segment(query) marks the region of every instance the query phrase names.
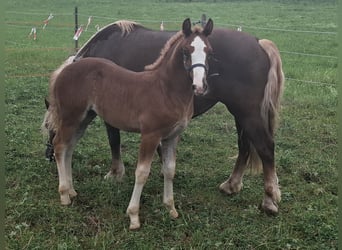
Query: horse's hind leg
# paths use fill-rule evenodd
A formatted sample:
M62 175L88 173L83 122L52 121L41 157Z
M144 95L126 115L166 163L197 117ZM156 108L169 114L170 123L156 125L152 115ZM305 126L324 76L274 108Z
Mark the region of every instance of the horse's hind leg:
M263 166L264 182L264 188L265 192L264 197L260 208L269 214L278 214L278 204L281 199L281 194L278 183L278 178L276 173L274 151L274 142L273 137L268 130L263 124L261 120L258 122L250 122L246 127L246 131L251 141L260 157Z
M250 144L246 136L238 122L236 120L236 127L238 135L238 148L239 150L238 155L233 171L228 179L219 186L220 190L228 194L232 194L237 193L241 190L243 186L243 182L242 182L245 170L246 170L247 166L248 157L249 157Z
M125 171L125 168L123 163L121 159L120 135L120 130L111 126L111 125L105 123L107 131L107 134L111 150L112 159L111 168L109 172L105 175L105 179L112 178L110 177L116 176L117 180L121 180L124 175Z
M254 144L258 152L263 163L264 181L264 187L265 193L264 198L262 202L261 207L266 213L271 214L278 214L278 204L281 199L281 193L279 188L278 179L276 172L274 156L274 144L273 139L270 138L265 140L265 142L259 141Z
M178 218L178 213L175 208L174 202L173 189L173 181L175 173L176 159L176 148L178 140L178 136L174 138L162 141L161 146L163 168L162 166L164 177L164 187L163 202L169 210L170 215L174 218Z

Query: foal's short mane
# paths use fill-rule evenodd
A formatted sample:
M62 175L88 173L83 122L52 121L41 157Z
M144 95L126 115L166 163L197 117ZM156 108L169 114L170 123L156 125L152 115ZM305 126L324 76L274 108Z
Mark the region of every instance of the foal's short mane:
M144 69L148 71L149 70L153 70L157 68L160 65L166 54L173 45L177 42L183 37L183 32L181 31L179 31L169 39L161 50L160 55L156 60L155 62L149 65L146 65ZM195 33L199 33L203 30L202 27L198 26L196 26L193 28L193 32Z
M181 31L179 31L168 40L164 46L160 53L160 55L156 60L155 62L149 65L145 66L145 70L153 70L157 68L161 63L165 55L174 44L179 41L182 36L183 38L183 32Z

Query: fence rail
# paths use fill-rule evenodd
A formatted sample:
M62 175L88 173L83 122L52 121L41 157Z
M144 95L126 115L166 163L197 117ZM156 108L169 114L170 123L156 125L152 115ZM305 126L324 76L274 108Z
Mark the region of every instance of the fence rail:
M310 34L314 35L335 36L337 35L337 32L332 31L310 30L292 29L288 29L277 27L262 27L245 25L222 23L217 23L218 26L225 27L233 27L237 28L242 26L242 28L259 30L263 30L275 32L294 33ZM21 46L23 47L9 48L5 48L5 51L11 52L9 51L25 50L29 51L42 50L60 50L71 51L74 49L70 47L38 47L40 48L25 47L25 44L20 44L12 41L6 40L4 44L12 44L15 46ZM287 54L295 56L302 56L322 58L337 60L337 56L308 53L293 51L279 51L283 54ZM16 28L30 28L33 26L43 25L43 22L35 22L13 21L8 21L4 23L8 26ZM306 80L291 78L285 78L287 80L305 83L309 84L313 84L313 86L335 86L335 84L325 82ZM41 16L42 18L46 17L47 13L45 12L26 12L10 11L6 11L7 14L26 15L30 15ZM71 30L75 25L71 23L65 23L63 24L54 24L49 26L49 29ZM43 77L48 77L50 74L33 74L31 75L5 75L6 78L20 78ZM140 23L161 23L161 20L133 19L133 20ZM54 16L70 16L70 18L74 18L74 14L71 10L70 13L53 13ZM107 20L115 21L115 17L97 16L92 16L93 18ZM163 23L180 23L180 20L163 20ZM78 16L83 18L87 18L90 16L82 14L78 14ZM91 31L83 31L86 32L93 32Z

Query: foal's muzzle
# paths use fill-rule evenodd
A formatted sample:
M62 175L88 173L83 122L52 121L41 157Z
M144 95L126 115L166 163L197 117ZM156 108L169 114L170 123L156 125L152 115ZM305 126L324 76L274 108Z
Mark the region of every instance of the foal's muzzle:
M203 80L203 87L199 87L194 84L192 86L193 90L195 95L199 96L200 95L205 95L207 91L208 87L207 89L207 82L205 77Z
M208 70L206 65L204 64L198 63L190 66L187 70L193 74L193 81L194 81L192 86L194 91L194 94L197 95L204 95L207 89L207 84L206 77ZM199 78L195 79L193 70L197 67L201 67L204 68L204 73L202 79L200 80L198 79ZM195 80L196 81L199 83L201 81L201 84L195 84Z

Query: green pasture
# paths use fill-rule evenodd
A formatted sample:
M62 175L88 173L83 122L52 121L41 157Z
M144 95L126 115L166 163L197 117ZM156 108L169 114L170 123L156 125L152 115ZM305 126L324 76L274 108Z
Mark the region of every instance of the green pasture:
M155 0L127 1L120 0L74 1L13 0L6 3L5 18L5 61L5 129L5 248L0 249L311 249L337 249L338 194L337 145L337 1L219 1L159 1ZM160 162L156 155L151 174L142 194L140 215L142 222L141 230L132 232L128 230L129 220L125 214L134 184L134 175L139 142L139 134L122 133L122 154L126 169L126 175L122 183L103 180L110 164L110 153L104 125L100 119L95 119L78 145L73 157L73 174L75 187L78 195L68 207L60 206L56 165L45 160L44 154L46 139L39 131L45 110L44 101L48 88L48 75L74 52L74 6L78 6L79 24L87 25L88 16L94 16L88 30L83 32L79 40L80 47L96 32L95 25L103 26L120 19L136 20L147 27L158 29L163 20L165 29L178 30L186 16L197 22L203 13L214 20L215 26L235 29L241 25L242 30L258 37L273 40L281 52L286 81L282 105L280 126L276 134L276 165L282 193L279 216L269 217L258 209L263 196L263 183L262 174L254 176L250 174L245 175L243 189L238 195L228 196L219 192L218 186L230 176L237 152L236 133L233 118L220 103L205 114L193 120L182 136L178 149L176 177L174 183L175 203L180 215L176 220L171 219L162 203L163 180L160 176ZM51 12L54 16L43 31L43 22ZM37 39L28 36L34 26L37 30Z

